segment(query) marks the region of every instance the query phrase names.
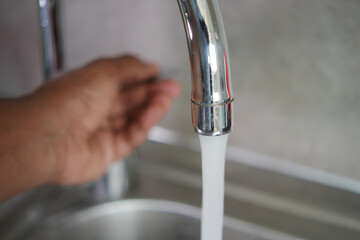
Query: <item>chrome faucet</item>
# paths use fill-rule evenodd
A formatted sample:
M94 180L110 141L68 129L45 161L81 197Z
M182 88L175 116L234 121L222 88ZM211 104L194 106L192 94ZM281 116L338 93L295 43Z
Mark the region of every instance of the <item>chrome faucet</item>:
M179 5L187 36L192 77L192 92L191 101L192 123L195 132L202 135L215 136L223 135L229 133L232 129L232 103L233 99L231 89L230 70L226 37L219 6L218 0L178 0ZM54 0L38 0L40 17L40 24L42 36L42 40L43 70L45 79L49 79L58 73L61 67L61 48L59 39L58 24L56 13L58 1ZM128 160L124 162L116 163L120 166L114 166L100 182L95 183L95 192L105 192L105 194L101 194L95 193L96 197L113 199L122 197L133 181L131 176L133 171L131 166L133 161ZM119 185L119 182L124 183Z
M59 40L58 36L59 34L57 26L58 23L57 18L57 6L58 2L54 0L38 0L39 8L41 35L42 54L43 66L43 74L45 81L56 75L61 68L60 47Z
M231 106L233 100L231 87L229 59L226 36L221 14L218 0L178 0L179 5L186 32L190 59L192 82L191 110L192 114L192 124L195 131L199 134L213 136L222 135L230 132L232 128L232 110ZM42 30L43 62L45 79L49 78L59 70L60 58L60 45L57 36L56 7L57 1L53 0L38 0L40 12L40 25Z
M182 16L187 38L191 69L192 83L191 108L192 116L192 124L195 132L202 135L215 136L226 134L232 130L232 110L231 106L233 101L230 74L229 57L226 36L221 14L218 0L178 0L178 2Z

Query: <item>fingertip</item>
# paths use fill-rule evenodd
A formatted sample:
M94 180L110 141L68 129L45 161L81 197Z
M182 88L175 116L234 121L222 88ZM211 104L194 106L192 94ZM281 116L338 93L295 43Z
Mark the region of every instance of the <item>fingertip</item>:
M141 122L141 124L146 132L153 126L157 124L161 117L163 112L159 107L154 107L152 108L147 110L142 117Z
M167 96L163 94L154 97L151 101L148 107L145 111L142 117L141 122L142 125L146 131L150 129L152 126L156 125L170 108L172 103L171 99Z
M159 73L160 69L158 65L154 63L144 64L144 69L138 73L138 80L141 81L142 81L153 78Z
M155 84L153 88L154 93L160 93L165 94L170 97L173 98L177 98L181 93L181 85L174 79L168 79L163 81L162 81Z
M157 74L160 70L160 68L158 64L154 63L148 63L146 67L148 71L153 72L157 72Z
M170 79L168 80L171 85L171 92L173 97L175 97L175 98L180 96L182 89L180 83L175 79Z

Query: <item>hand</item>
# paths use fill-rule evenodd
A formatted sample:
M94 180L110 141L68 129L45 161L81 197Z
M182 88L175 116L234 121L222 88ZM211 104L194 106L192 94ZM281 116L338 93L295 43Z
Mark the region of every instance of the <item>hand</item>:
M0 109L11 109L6 122L2 122L6 129L13 127L17 131L8 131L8 137L12 134L21 135L21 137L14 138L19 140L13 150L12 157L22 162L22 158L27 157L28 162L23 164L28 168L29 176L38 177L40 183L53 182L66 185L81 184L101 177L111 163L125 157L129 154L144 141L150 128L156 124L169 109L174 98L180 94L180 86L174 80L167 80L159 82L152 81L158 73L158 67L152 64L146 64L133 57L123 57L113 59L99 60L47 83L30 96L11 103L0 105ZM1 148L0 141L0 156L7 156ZM27 173L19 176L26 178Z

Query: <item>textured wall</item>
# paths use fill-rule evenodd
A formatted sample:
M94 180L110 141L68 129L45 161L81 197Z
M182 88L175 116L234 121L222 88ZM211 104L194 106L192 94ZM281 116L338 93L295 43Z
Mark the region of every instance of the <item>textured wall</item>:
M0 97L14 97L23 95L29 93L42 82L40 65L41 67L39 43L39 29L37 23L38 17L37 15L35 1L11 0L1 0L0 3Z
M235 130L230 139L230 144L250 150L360 180L360 10L360 0L222 0L221 4L228 36L230 51L234 92L236 98L235 113ZM185 37L177 5L175 0L136 0L132 1L116 0L62 0L62 10L66 68L70 69L81 65L99 56L109 56L127 53L132 53L149 60L154 60L163 66L163 74L179 77L184 89L182 96L162 124L173 129L192 134L190 119L190 76ZM13 95L17 90L25 92L37 85L40 78L37 29L34 13L34 1L2 0L0 4L0 51L0 95Z

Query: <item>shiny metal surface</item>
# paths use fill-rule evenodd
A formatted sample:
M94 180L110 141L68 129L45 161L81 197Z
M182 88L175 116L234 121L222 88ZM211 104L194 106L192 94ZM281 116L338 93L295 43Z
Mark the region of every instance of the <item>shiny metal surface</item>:
M121 199L130 191L136 187L137 183L137 163L139 160L137 152L134 152L123 160L117 161L112 164L109 168L104 176L100 179L85 186L81 186L89 189L93 195L90 197L99 203L108 201L112 201Z
M88 237L89 232L101 239L161 239L162 234L172 239L194 239L200 230L198 214L201 203L201 167L200 154L193 144L190 148L180 147L170 139L164 143L153 141L146 142L139 151L141 161L137 162L138 176L138 184L125 194L124 200L107 203L99 202L91 188L66 189L54 186L48 186L35 190L17 201L0 205L0 239L5 240L44 239L70 239L71 234L76 235L80 240L82 236ZM348 239L360 239L360 195L333 187L323 185L246 164L237 158L245 157L241 155L227 157L226 170L225 199L225 214L226 218L224 239L292 239L296 236L301 239L329 240ZM154 238L142 238L145 228L148 234L156 234Z
M60 53L59 49L60 47L57 29L57 18L56 14L57 8L57 1L53 0L38 0L39 12L41 32L41 43L43 66L43 72L45 80L49 79L59 71L60 65Z
M260 0L256 1L225 1L223 7L226 12L233 62L236 75L247 81L234 83L234 89L242 99L237 107L243 126L233 143L250 151L244 153L233 152L232 161L227 161L226 200L225 215L308 239L360 239L360 200L356 184L352 187L342 187L337 178L333 180L337 184L327 184L322 172L301 171L312 178L301 177L292 162L355 178L359 177L357 166L358 118L356 90L358 81L358 53L359 19L358 15L359 1L318 0L305 2L300 0ZM179 58L169 58L173 43L181 45L179 33L181 29L173 26L177 21L164 21L163 12L173 16L178 9L171 9L169 1L143 1L143 5L127 1L92 1L82 0L76 1L63 1L70 13L66 16L68 69L79 66L96 57L129 50L150 59L157 58L168 70L177 69L186 61L181 49L174 52ZM199 155L183 149L176 144L171 147L152 142L144 145L142 152L144 161L140 167L140 185L128 198L144 199L149 198L176 201L199 207L201 192L201 184ZM37 226L49 226L51 216L58 216L64 211L76 213L80 208L85 209L94 196L85 189L61 189L59 194L41 189L21 203L0 205L8 210L0 217L0 239L26 239L17 236L28 233ZM187 126L183 122L186 97L166 125L180 132L186 132ZM159 25L161 30L151 34L142 42L133 32L140 33L142 29L149 29L154 25ZM134 13L128 9L141 10L136 16L138 29L121 20L125 17L132 20ZM161 42L161 52L158 46L149 49L148 42L159 45L158 36L164 37L165 43ZM15 79L4 67L2 72L5 79ZM17 10L26 4L8 0ZM99 12L106 17L103 22L92 17ZM23 37L30 49L36 49L33 41ZM76 34L85 21L91 27L82 29L81 34ZM32 63L34 53L28 58L23 54L16 60L29 59ZM256 145L243 144L240 139L246 139ZM4 52L7 60L16 55ZM99 34L93 34L94 25L99 30ZM185 76L186 70L182 69L178 75ZM191 141L187 141L191 149L195 148ZM4 33L3 40L12 35ZM277 156L281 159L275 162L273 156ZM128 39L120 44L118 39ZM250 150L264 154L253 154ZM343 102L337 95L344 96ZM8 45L2 44L4 51ZM353 105L347 104L352 99ZM182 77L186 83L188 78ZM165 144L172 140L166 139Z
M231 107L233 99L231 87L230 65L228 55L226 36L221 14L218 0L178 0L178 2L182 16L187 38L191 69L192 85L191 103L192 119L192 124L194 129L198 134L211 136L222 135L230 132L232 128L232 109Z
M86 240L92 239L113 240L117 239L128 240L145 240L150 239L163 240L172 240L179 239L183 240L200 239L200 223L201 209L192 206L175 202L156 200L124 200L103 204L70 214L64 214L52 218L45 228L33 230L23 239L34 240L43 240L71 239ZM244 222L235 220L230 218L224 218L224 240L240 239L244 240L259 239L268 240L272 239L280 240L284 239L291 240L299 239L294 237Z

